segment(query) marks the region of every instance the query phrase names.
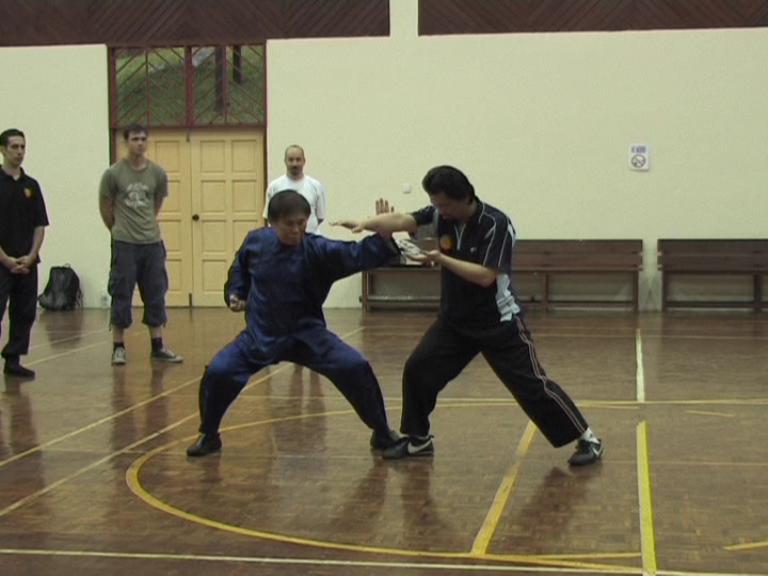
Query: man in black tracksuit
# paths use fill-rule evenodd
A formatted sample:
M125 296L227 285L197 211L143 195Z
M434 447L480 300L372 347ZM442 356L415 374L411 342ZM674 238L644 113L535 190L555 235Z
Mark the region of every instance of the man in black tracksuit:
M35 372L20 364L20 356L28 353L31 329L35 319L38 287L37 267L39 254L48 220L42 192L37 181L27 175L21 167L25 153L26 143L24 134L15 128L0 133L0 153L4 156L0 180L0 321L4 315L6 306L9 302L9 332L8 341L1 354L5 361L4 372L9 375L22 378L34 378Z
M477 354L481 353L527 414L554 447L558 447L577 440L576 450L569 460L570 465L585 465L598 461L602 455L603 446L569 396L545 372L538 360L531 336L520 315L521 310L511 289L512 259L515 231L508 217L502 212L477 198L473 186L462 172L450 166L440 166L428 171L421 184L430 197L431 205L411 214L382 213L361 223L349 221L339 223L356 231L368 230L383 233L402 231L415 232L419 226L433 224L439 247L412 259L441 266L441 301L440 314L406 362L403 375L403 408L401 430L406 436L400 443L384 452L384 458L392 459L419 456L431 456L434 452L429 419L440 391L457 376Z

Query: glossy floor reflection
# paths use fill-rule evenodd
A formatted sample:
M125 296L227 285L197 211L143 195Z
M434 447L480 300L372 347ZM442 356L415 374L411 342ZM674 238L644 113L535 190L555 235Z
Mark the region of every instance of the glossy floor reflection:
M222 309L172 310L166 341L187 359L179 366L152 364L147 334L137 328L127 333L128 366L113 369L106 312L43 313L36 325L28 364L39 372L34 382L0 379L0 574L217 574L422 575L605 573L768 574L768 445L762 441L768 404L768 317L748 314L649 314L565 312L528 316L539 354L549 374L573 396L608 447L601 465L572 471L566 464L571 448L551 449L480 358L441 394L432 420L437 452L433 459L386 463L368 449L369 434L331 383L308 370L284 363L256 375L224 420L222 454L190 462L183 451L197 431L197 382L209 357L238 332L243 319ZM430 313L328 311L330 327L369 357L381 382L393 425L399 421L401 364L432 318Z

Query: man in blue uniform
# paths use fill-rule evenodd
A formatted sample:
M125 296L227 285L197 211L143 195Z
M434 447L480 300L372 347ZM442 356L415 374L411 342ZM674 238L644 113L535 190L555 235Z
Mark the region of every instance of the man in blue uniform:
M568 462L576 466L590 464L602 458L603 446L569 396L547 375L538 360L531 336L520 314L521 310L511 289L512 251L515 240L515 230L506 214L476 198L474 187L460 170L450 166L438 166L427 173L421 184L430 197L431 206L410 214L387 213L389 209L377 208L378 215L363 222L346 221L339 223L356 231L368 230L384 234L402 231L413 233L421 226L433 224L440 249L409 257L441 266L441 304L438 318L425 334L406 362L403 375L403 407L401 430L406 436L395 446L384 452L384 457L390 459L418 456L430 456L434 453L429 417L435 406L438 394L478 353L482 353L494 371L514 396L521 407L555 448L577 440L576 450Z
M201 436L186 450L189 457L200 457L220 450L222 445L218 431L225 412L254 373L271 364L286 361L305 366L329 378L354 408L361 419L373 432L370 443L373 449L384 449L395 444L399 436L389 428L381 390L371 367L365 358L327 329L321 306L336 280L386 263L397 251L388 234L372 235L358 243L336 241L304 232L312 210L306 199L295 190L276 193L267 205L270 227L250 231L238 252L230 269L224 295L232 311L246 310L246 327L235 340L220 351L213 359L202 378L200 390Z

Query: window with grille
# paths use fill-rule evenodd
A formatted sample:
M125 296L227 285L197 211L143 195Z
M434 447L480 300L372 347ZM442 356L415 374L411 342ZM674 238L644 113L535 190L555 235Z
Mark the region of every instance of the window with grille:
M111 124L113 128L119 128L135 122L152 127L249 126L263 126L265 118L265 70L263 45L151 48L112 48L110 55L111 93Z

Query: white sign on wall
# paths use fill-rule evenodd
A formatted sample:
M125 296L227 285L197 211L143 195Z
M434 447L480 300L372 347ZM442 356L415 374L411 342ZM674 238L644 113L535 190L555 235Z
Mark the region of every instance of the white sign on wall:
M638 171L648 171L650 168L650 150L648 144L631 144L629 150L629 168Z

